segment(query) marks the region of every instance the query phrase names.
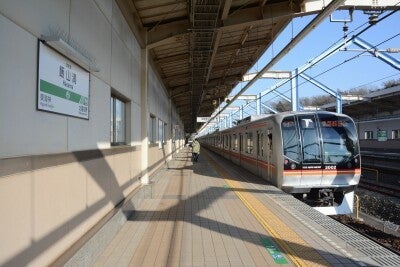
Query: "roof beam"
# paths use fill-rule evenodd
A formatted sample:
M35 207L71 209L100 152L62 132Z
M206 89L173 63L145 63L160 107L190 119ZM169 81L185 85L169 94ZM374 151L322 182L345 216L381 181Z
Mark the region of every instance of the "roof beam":
M280 18L287 18L292 17L294 12L300 12L300 9L292 10L286 2L282 3L266 5L262 7L264 14L270 14L262 18L260 14L260 7L247 8L236 11L235 13L223 20L223 26L219 28L218 32L229 30L235 30L254 25L269 24L273 22L277 22ZM148 38L147 47L150 49L162 45L170 44L184 39L189 32L191 26L187 20L182 20L164 24L158 26L148 33ZM224 8L228 9L227 5L229 1L225 1ZM226 15L223 10L224 19Z
M148 38L147 47L150 49L158 46L181 41L185 40L185 36L189 33L190 26L187 20L176 21L160 25L148 32Z
M222 30L218 30L215 40L214 47L213 45L213 50L210 61L208 68L208 71L206 76L205 83L207 83L210 77L211 71L213 67L215 59L215 56L217 52L220 42L222 34Z
M178 86L180 87L176 87L170 90L170 97L173 98L174 98L183 94L186 94L192 92L190 91L188 86Z
M253 62L246 61L242 61L240 62L236 62L230 65L230 69L234 69L238 68L249 67ZM218 65L214 67L213 72L222 71L226 69L226 65Z
M155 60L156 63L161 65L165 63L180 61L185 60L189 60L189 55L188 53L185 53L181 54L170 56L160 58L156 59Z
M227 52L234 50L236 50L240 48L244 48L258 46L266 45L271 40L264 39L260 39L258 40L245 42L242 46L240 43L236 44L222 46L218 48L218 52L220 53Z
M165 3L160 3L150 6L144 7L140 7L136 10L140 11L144 11L147 10L156 9L162 7L167 7L171 5L171 3L167 3L169 2ZM176 0L172 3L175 4L185 4L186 2L185 0L181 0L181 1Z
M301 12L300 7L294 10L285 1L280 3L272 4L268 4L262 7L262 12L264 15L264 17L261 16L260 11L260 7L255 7L238 10L235 12L224 21L224 26L220 28L224 30L235 30L243 28L251 25L256 26L264 24L270 24L273 22L275 22L281 18L291 18L296 13Z
M223 8L222 14L221 16L221 20L224 20L228 17L232 1L233 0L225 0L225 2Z
M216 53L217 53L220 42L222 35L222 30L217 30L217 34L215 40L214 47L213 45L213 50L208 68L208 71L206 77L205 83L207 84L209 80L211 72L212 69L214 64L215 58ZM232 0L225 0L222 10L221 20L223 21L228 18L230 8L232 3Z
M171 76L164 78L164 81L167 83L174 80L187 79L189 79L190 73L188 72L184 73L183 73Z
M241 80L242 77L238 75L234 75L232 76L227 76L225 79L225 85L232 85L236 83ZM208 85L207 83L206 88L214 87L221 84L222 77L219 78L209 80Z
M142 25L139 14L138 13L132 1L119 0L115 0L118 6L129 26L136 38L141 48L145 48L146 46L146 30L142 27L137 25Z

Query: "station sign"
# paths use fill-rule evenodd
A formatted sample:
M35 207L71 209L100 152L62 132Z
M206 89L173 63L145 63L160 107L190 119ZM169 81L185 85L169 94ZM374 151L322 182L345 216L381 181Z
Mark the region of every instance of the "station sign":
M38 87L37 94L37 109L39 110L51 112L85 119L89 119L89 72L88 72L73 62L39 41Z
M211 118L212 117L197 117L197 122L201 123L209 121Z
M379 130L377 133L377 137L378 141L387 141L387 131Z

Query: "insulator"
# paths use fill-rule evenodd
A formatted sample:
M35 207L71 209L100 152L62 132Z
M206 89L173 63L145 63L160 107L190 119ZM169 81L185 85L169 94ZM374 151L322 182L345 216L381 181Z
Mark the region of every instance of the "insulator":
M374 25L377 23L378 19L378 15L376 14L371 14L369 18L369 24Z

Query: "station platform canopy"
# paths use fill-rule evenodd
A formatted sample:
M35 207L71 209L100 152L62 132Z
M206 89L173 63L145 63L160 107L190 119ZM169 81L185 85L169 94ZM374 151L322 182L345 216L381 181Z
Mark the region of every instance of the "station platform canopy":
M332 13L336 8L357 8L361 9L372 8L368 6L360 6L360 1L270 0L205 0L197 1L175 0L116 0L125 18L136 37L142 49L146 49L174 104L184 124L186 132L195 132L202 124L196 122L196 118L210 116L217 107L213 104L224 100L252 66L268 48L294 17L320 13L330 8Z

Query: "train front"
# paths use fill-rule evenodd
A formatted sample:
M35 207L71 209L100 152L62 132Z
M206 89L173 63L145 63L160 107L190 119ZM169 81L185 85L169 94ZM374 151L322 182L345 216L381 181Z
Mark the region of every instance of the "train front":
M353 213L354 194L355 188L359 182L361 170L358 138L356 128L352 119L344 115L326 112L318 112L316 113L302 113L286 117L282 121L281 125L283 144L283 168L282 189L293 194L298 198L306 202L321 212L328 215Z

